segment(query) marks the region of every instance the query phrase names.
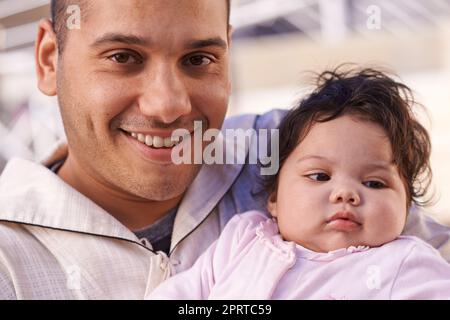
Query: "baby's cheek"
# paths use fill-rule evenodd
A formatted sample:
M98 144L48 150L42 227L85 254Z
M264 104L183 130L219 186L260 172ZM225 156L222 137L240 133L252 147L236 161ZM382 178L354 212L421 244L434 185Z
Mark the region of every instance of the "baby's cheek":
M392 201L386 200L380 206L377 211L377 219L374 219L373 223L377 225L377 230L381 234L385 234L387 239L391 239L395 238L401 234L403 230L405 223L405 210L407 210L397 203Z
M401 234L404 228L406 222L407 214L407 210L406 199L403 197L398 197L398 196L394 198L389 203L389 211L391 218L390 218L392 222L392 226L396 231L399 234Z

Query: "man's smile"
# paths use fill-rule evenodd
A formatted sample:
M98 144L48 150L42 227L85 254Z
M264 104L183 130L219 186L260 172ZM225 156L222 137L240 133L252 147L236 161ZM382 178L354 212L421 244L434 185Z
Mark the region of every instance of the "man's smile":
M128 134L133 138L149 147L158 148L171 148L180 143L180 139L176 139L175 137L169 136L164 137L164 136L145 134L146 133L130 132L124 131Z

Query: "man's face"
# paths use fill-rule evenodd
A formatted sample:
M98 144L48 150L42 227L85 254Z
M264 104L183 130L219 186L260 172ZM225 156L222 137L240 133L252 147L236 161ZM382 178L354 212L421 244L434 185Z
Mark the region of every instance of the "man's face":
M201 168L195 165L173 165L170 159L170 148L149 147L144 143L160 146L162 139L169 137L174 130L182 128L193 132L195 121L203 121L203 130L221 127L226 111L230 90L228 66L228 28L225 1L195 0L98 0L89 2L87 18L82 21L81 30L70 31L58 63L57 92L71 155L87 173L97 180L130 195L150 200L161 201L181 196ZM132 137L140 134L141 141Z

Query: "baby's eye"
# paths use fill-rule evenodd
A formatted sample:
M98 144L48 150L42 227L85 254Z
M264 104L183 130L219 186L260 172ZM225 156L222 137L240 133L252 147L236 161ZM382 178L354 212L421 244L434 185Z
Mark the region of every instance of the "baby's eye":
M378 189L382 189L386 187L386 186L383 182L377 181L367 181L362 184L369 188Z
M330 176L325 173L313 173L305 176L313 180L318 181L329 181L331 179Z

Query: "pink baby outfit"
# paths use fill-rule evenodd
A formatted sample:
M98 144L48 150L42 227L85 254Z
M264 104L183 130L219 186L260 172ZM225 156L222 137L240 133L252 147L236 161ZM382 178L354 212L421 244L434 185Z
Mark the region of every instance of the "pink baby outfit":
M416 237L401 236L396 240L377 248L361 247L350 247L326 253L316 253L292 242L285 242L279 233L276 222L259 212L252 211L233 217L223 231L219 239L208 248L191 269L176 275L162 284L147 298L154 299L339 299L450 299L450 266L435 249Z

